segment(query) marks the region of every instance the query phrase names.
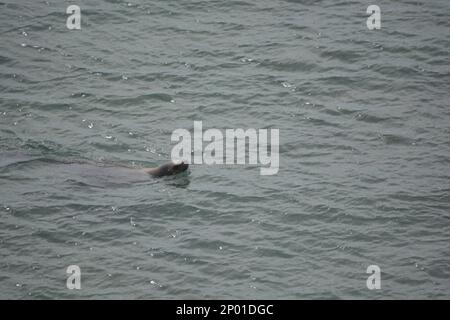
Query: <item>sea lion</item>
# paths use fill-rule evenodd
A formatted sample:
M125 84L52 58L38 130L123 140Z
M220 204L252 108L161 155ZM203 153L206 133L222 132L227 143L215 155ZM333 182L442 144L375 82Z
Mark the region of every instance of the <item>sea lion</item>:
M142 171L155 177L161 177L169 175L177 174L185 171L188 169L189 165L183 161L180 163L176 163L172 161L172 162L167 163L155 168L145 168L141 169Z

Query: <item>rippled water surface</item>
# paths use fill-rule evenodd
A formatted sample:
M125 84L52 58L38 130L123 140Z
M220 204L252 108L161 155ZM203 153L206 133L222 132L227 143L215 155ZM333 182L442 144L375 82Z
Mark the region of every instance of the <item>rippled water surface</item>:
M241 298L309 299L450 298L450 105L450 29L448 0L414 1L376 1L381 9L381 29L370 31L366 25L368 1L199 0L165 1L80 0L81 30L66 29L66 8L73 1L0 0L0 298L110 298L133 299L156 298ZM278 128L280 132L280 169L278 175L262 176L256 166L220 166L192 165L188 174L158 179L131 173L118 166L156 166L170 159L172 130L182 127L192 131L194 120L202 120L204 128ZM81 290L66 289L66 267L74 264L82 268ZM381 267L381 290L367 290L368 265Z

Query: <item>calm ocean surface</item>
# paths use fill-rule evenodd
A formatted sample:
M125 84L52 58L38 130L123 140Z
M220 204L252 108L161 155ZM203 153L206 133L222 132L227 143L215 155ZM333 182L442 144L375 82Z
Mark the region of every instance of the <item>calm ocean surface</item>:
M0 298L7 299L156 299L213 298L236 299L383 299L450 299L450 1L335 1L331 0L193 1L96 0L62 1L0 0ZM192 129L195 120L203 121L203 128L276 128L280 130L280 169L278 175L262 176L258 167L192 165L188 174L158 179L149 178L135 180L114 166L155 166L170 160L172 132L178 128ZM66 29L66 9L71 3L81 6L81 30ZM66 269L70 264L81 267L81 290L66 289ZM366 8L372 3L381 7L381 30L368 30ZM381 270L381 290L369 290L366 285L368 265L378 265Z

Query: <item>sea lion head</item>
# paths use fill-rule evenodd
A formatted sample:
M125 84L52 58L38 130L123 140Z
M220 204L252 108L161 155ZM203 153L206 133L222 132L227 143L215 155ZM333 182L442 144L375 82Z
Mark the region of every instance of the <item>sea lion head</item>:
M177 174L183 172L187 170L189 166L190 165L184 162L185 161L177 162L171 161L171 162L163 164L156 168L144 168L143 171L156 177L160 177Z
M183 161L179 162L173 162L169 165L168 170L168 174L172 175L173 174L177 174L185 171L188 169L189 165Z

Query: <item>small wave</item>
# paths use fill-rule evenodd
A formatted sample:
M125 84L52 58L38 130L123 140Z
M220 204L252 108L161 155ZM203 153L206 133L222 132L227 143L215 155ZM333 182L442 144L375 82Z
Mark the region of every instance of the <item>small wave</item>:
M415 143L415 140L404 136L392 134L382 134L381 137L382 140L385 144L390 145L411 145Z
M134 106L141 103L151 100L155 101L172 102L175 100L171 95L163 93L152 93L150 94L141 95L134 97L123 98L121 97L110 97L99 99L99 101L106 104L111 105L118 106L116 105L125 106Z

